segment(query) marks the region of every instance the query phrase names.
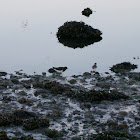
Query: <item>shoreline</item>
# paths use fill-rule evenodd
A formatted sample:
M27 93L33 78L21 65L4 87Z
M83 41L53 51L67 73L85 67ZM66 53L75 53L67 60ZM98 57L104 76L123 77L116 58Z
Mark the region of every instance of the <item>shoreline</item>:
M126 134L130 137L133 136L137 138L135 139L140 139L140 134L138 133L140 129L139 125L140 115L140 73L128 71L123 73L119 73L112 75L108 73L104 76L97 72L86 72L81 75L74 75L70 77L66 77L62 76L62 73L54 73L48 76L44 73L41 75L28 75L19 70L14 74L0 73L0 117L4 119L0 124L1 131L7 132L8 137L16 137L21 138L22 136L29 135L35 139L40 140L60 138L61 139L89 139L90 137L94 139L100 136L111 135L116 137L116 130L118 135ZM23 110L23 113L29 112L29 114L34 114L34 116L29 116L25 114L26 118L21 118L19 124L17 124L11 119L7 116L11 115L15 117L14 120L18 118L13 114L15 111L19 111L19 115ZM49 120L49 126L46 125L46 121L42 120L43 118ZM37 126L33 125L36 121ZM5 124L2 123L5 119ZM42 124L39 123L41 120ZM39 122L36 120L40 120Z

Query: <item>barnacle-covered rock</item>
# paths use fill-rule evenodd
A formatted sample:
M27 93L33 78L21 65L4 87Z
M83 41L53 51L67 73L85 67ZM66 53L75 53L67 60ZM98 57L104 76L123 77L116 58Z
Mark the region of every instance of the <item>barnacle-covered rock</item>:
M71 22L65 22L64 25L63 25L58 28L57 37L60 43L61 43L65 46L71 47L74 48L84 48L82 47L87 46L94 43L95 42L97 42L101 40L102 39L101 34L102 36L102 32L100 30L92 28L91 26L87 25L83 22L69 21Z

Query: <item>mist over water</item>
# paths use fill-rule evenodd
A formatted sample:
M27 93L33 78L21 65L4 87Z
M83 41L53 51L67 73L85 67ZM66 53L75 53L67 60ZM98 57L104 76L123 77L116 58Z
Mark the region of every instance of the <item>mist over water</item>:
M80 74L86 71L91 71L93 63L97 63L97 71L102 72L108 71L111 66L115 64L120 62L129 61L140 66L140 46L140 30L139 26L140 24L140 20L139 15L140 11L139 4L140 6L140 1L136 0L119 0L115 1L109 0L86 0L88 1L80 0L73 0L69 1L61 0L56 0L52 1L48 0L11 0L0 0L0 70L3 71L11 72L22 69L28 73L47 71L50 67L67 66L68 70L64 73L67 75ZM67 21L82 21L89 25L102 31L103 35L102 34L103 39L99 42L97 42L84 48L77 48L75 49L64 46L58 40L56 36L59 27ZM87 7L91 8L95 12L88 18L81 14L82 10ZM140 69L138 67L138 72Z

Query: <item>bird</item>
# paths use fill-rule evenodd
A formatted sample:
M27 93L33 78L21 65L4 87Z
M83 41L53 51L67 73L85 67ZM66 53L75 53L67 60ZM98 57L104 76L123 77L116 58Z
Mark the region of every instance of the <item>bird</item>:
M97 63L94 63L93 67L92 65L92 69L96 69L97 67Z
M92 67L93 70L90 72L92 73L96 72L97 64L98 63L94 63L94 65Z

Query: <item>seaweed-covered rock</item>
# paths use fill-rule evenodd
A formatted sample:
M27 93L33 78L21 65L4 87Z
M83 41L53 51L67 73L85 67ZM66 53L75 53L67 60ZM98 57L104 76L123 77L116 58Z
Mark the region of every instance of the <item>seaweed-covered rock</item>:
M25 111L21 109L22 110L16 110L13 112L13 116L23 119L26 119L32 117L36 117L36 114L34 113Z
M114 65L110 68L110 70L116 73L126 72L129 71L133 70L137 68L137 65L132 64L129 62L124 62L122 63L121 63Z
M92 10L90 8L86 8L82 11L82 15L86 15L84 16L88 17L92 14Z
M37 118L31 118L26 120L25 119L23 126L24 128L28 130L32 130L37 129L43 127L49 127L49 120L44 118L43 119Z
M19 126L17 125L22 125L24 119L28 119L29 118L37 116L33 113L22 110L16 110L12 113L0 114L0 127L3 126L7 126L14 125Z
M98 90L99 91L92 89L94 90L85 91L81 89L82 90L76 91L72 90L71 86L65 84L65 85L58 83L60 82L52 81L47 81L42 83L38 82L39 83L32 85L35 87L39 87L44 88L50 90L52 94L59 94L73 98L74 98L81 101L86 102L91 102L98 101L109 100L113 101L111 100L127 99L130 97L128 96L123 93L121 93L115 90L110 91L110 92Z
M110 100L110 101L122 99L127 99L130 97L126 95L117 91L112 91L108 92L104 91L97 90L99 91L93 90L91 90L87 92L81 92L77 94L75 94L75 98L78 100L85 102L92 102L97 101Z
M101 34L102 36L102 32L100 30L92 28L91 26L87 25L83 22L69 21L71 22L65 22L64 25L63 25L58 28L57 37L60 43L61 43L65 46L71 47L74 48L74 49L79 47L80 48L84 48L82 47L95 43L93 42L97 42L101 40L102 39Z
M5 126L9 126L13 125L18 126L22 126L26 129L28 130L32 130L44 127L48 127L49 125L49 120L46 118L42 118L37 116L35 113L29 112L22 110L16 110L12 113L2 114L0 114L0 127Z

